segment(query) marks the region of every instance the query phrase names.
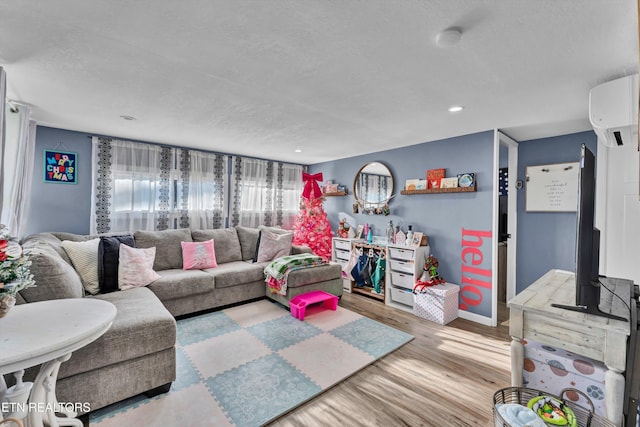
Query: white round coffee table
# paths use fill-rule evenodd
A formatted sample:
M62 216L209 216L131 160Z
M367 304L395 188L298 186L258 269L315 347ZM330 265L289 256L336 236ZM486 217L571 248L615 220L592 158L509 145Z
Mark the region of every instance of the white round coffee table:
M77 413L58 407L55 391L58 370L62 362L69 360L73 351L83 347L98 338L109 329L116 314L116 307L109 302L88 298L54 300L18 305L13 308L5 317L0 319L0 397L6 387L2 375L15 372L41 364L40 370L34 382L28 402L27 425L31 427L41 427L46 423L51 426L68 425L82 427L81 421L75 418ZM56 417L54 409L63 413L67 417Z

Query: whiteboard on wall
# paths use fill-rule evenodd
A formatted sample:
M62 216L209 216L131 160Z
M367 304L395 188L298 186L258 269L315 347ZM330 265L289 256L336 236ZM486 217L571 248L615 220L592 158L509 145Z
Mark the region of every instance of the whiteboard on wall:
M526 167L526 212L572 212L577 210L579 166L578 161L573 163L563 163L533 166Z

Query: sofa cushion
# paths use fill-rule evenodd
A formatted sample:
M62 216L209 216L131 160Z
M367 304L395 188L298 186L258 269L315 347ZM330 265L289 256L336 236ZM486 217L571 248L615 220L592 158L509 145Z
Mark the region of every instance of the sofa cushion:
M243 254L240 242L236 228L226 228L224 229L192 230L192 237L194 242L201 242L213 239L216 257L216 261L218 264L243 260Z
M189 229L178 229L176 230L150 231L136 231L134 234L135 246L138 248L145 248L156 247L156 255L153 268L157 271L171 269L182 268L183 264L181 241L192 242L191 233Z
M161 277L152 269L156 251L156 247L148 248L135 248L121 243L119 254L120 258L118 273L118 285L119 289L124 290L130 289L136 287L144 287Z
M255 257L257 248L259 233L259 229L255 228L251 228L240 226L235 226L241 247L242 259L244 261L252 260Z
M113 303L117 309L117 314L110 329L94 342L74 352L69 362L62 364L57 378L63 378L79 373L107 366L119 362L136 358L174 347L176 340L176 321L157 298L148 288L135 288L130 290L97 295L91 298L101 299Z
M50 233L59 239L59 240L64 241L66 240L76 242L81 242L94 239L95 238L99 236L83 235L81 235L73 233L65 232L52 232L54 233Z
M161 301L165 301L177 298L190 297L198 298L195 295L211 292L214 288L214 280L212 276L200 270L185 270L181 269L174 269L158 271L160 278L149 285L148 288L156 294Z
M35 247L47 247L60 255L65 262L72 263L66 252L62 247L62 240L68 240L66 239L61 239L56 236L57 233L38 233L27 236L20 242L24 249Z
M77 242L65 240L61 244L64 249L71 260L73 266L80 276L83 285L86 291L91 294L96 294L100 291L98 277L98 248L100 240L98 238L85 241Z
M43 233L30 236L23 241L23 249L32 263L30 269L36 281L36 286L21 290L20 294L26 302L34 302L55 299L84 297L84 289L80 277L71 264L60 255L59 251L64 253L60 241L50 234Z
M293 288L310 284L341 278L341 268L340 264L332 262L324 265L292 271L289 275L287 281L287 285L289 288Z
M250 283L256 281L260 281L265 279L264 271L265 263L257 264L250 262L241 261L231 262L232 263L220 264L217 268L204 270L202 271L214 277L215 288L222 288Z
M100 243L98 249L98 278L101 293L106 293L118 290L119 247L121 243L131 247L135 245L132 234L122 236L104 236L100 238Z
M294 245L296 244L292 245L291 255L293 255L305 253L312 253L312 251L310 247L302 245Z

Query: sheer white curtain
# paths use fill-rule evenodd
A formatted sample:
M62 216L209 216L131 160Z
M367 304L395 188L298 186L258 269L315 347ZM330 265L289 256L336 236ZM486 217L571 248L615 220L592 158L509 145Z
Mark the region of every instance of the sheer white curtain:
M144 144L106 138L92 137L93 147L93 177L91 233L122 232L141 230L163 229L168 227L169 217L169 208L172 203L170 189L172 155L163 147L158 145Z
M180 166L182 179L179 192L182 196L181 208L183 212L182 219L186 208L189 226L193 229L201 229L224 228L227 219L228 159L226 155L207 153L194 150L181 150ZM188 158L189 162L184 161Z
M4 101L6 97L6 73L2 67L0 67L0 169L4 170L4 162L5 140L5 103ZM3 198L4 182L4 174L0 172L0 216L2 215L2 211L4 208Z
M271 161L233 156L232 183L231 187L233 203L231 217L231 225L239 225L251 227L256 227L260 225L279 226L289 229L293 227L294 220L299 208L300 197L303 187L302 176L303 166Z
M13 101L11 105L5 105L6 120L5 143L2 168L1 172L3 184L2 210L0 222L6 225L12 234L22 238L27 217L29 205L29 196L31 192L34 153L37 122L31 119L31 113L28 107Z
M280 205L281 218L279 223L283 228L290 229L294 228L295 219L300 210L300 200L304 185L302 178L302 174L304 170L303 166L283 163L281 167L282 183L280 190L275 194L282 199Z

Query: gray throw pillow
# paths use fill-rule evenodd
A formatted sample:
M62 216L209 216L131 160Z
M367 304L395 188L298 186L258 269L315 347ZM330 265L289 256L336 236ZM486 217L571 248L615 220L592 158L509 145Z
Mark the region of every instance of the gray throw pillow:
M242 256L242 260L246 261L253 260L256 254L257 247L259 234L259 230L256 228L252 228L240 226L235 226L241 246Z

